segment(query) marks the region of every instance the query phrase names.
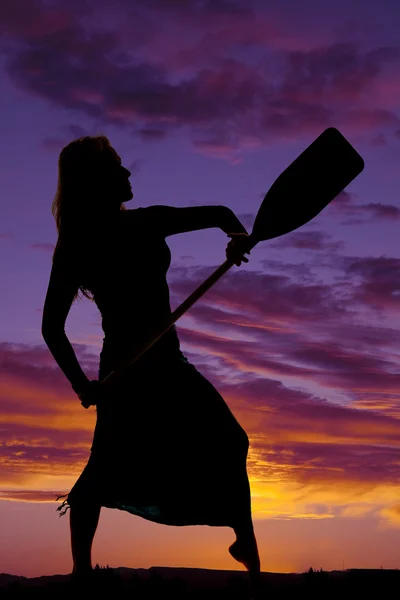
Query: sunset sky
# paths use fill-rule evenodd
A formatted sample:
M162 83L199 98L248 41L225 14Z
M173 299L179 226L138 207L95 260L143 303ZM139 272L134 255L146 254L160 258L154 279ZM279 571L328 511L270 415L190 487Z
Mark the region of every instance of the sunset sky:
M233 268L176 324L184 354L218 389L251 439L248 464L256 532L264 571L302 571L311 566L323 569L400 567L400 199L400 47L398 43L400 4L395 0L335 0L242 0L5 0L0 5L0 271L1 275L0 358L0 572L31 576L71 572L69 516L57 517L55 495L68 492L88 460L96 414L93 409L85 411L49 352L41 336L41 317L57 232L50 208L56 187L58 154L67 143L83 135L106 134L130 172L134 198L126 208L159 204L176 206L223 204L233 209L250 231L262 197L282 170L328 126L337 127L363 156L366 170L324 212L298 231L255 247L248 264ZM126 513L103 508L93 550L93 561L116 567L184 566L220 569L240 569L227 552L235 534L226 528L160 526ZM225 259L226 235L215 229L167 238L173 259L168 276L173 310ZM88 377L96 378L103 336L97 307L86 299L72 306L65 330Z

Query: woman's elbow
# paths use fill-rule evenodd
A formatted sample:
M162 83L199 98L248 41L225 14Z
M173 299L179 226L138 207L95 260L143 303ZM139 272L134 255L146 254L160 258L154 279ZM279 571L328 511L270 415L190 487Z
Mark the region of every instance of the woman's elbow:
M41 332L43 340L47 343L48 341L51 337L51 332L52 330L48 324L42 324Z

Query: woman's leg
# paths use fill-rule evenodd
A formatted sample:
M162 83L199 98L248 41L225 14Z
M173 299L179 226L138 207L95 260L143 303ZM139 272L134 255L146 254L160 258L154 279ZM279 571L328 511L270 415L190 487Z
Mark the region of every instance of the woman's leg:
M244 565L249 572L256 574L260 572L260 560L258 551L257 542L255 537L251 511L251 495L247 472L245 472L244 480L242 483L244 491L243 494L243 507L240 516L237 520L233 528L237 538L235 542L230 546L229 551L233 558Z
M91 553L92 543L98 524L101 507L100 505L83 503L75 503L70 509L70 520L71 546L73 562L73 574L84 574L92 570Z
M234 530L237 538L234 543L230 546L229 551L233 558L244 565L247 570L255 574L260 572L260 561L257 544L252 521L250 515L246 520L234 527Z
M266 597L262 590L261 573L261 567L257 544L250 511L238 525L233 528L237 537L236 541L230 546L229 551L233 558L244 565L248 572L251 593L254 600Z

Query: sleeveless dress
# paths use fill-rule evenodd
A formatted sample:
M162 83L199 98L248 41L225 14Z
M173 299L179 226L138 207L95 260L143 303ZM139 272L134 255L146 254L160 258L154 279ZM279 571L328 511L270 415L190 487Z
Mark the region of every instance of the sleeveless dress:
M83 502L126 511L161 524L182 526L187 525L234 526L250 513L250 491L246 465L249 442L246 434L215 387L190 363L181 351L176 329L172 327L145 355L130 367L113 386L110 398L97 406L97 417L90 457L86 466L71 490L57 510L63 515L74 502ZM99 377L100 381L113 370L124 353L141 343L171 311L166 274L172 258L161 228L156 226L152 207L121 211L117 225L104 240L102 253L91 273L90 287L102 317L102 327L105 335L100 356Z

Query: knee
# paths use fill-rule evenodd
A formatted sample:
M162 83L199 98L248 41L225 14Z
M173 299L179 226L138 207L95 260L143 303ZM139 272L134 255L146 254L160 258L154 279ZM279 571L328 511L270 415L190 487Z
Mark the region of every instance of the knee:
M71 493L68 498L68 503L71 509L75 509L75 511L79 510L79 512L91 512L96 509L100 506L97 500L92 497L89 497L82 494L73 494Z
M85 508L88 509L92 503L89 499L84 497L82 494L78 494L76 490L72 490L67 498L69 506L72 510L73 508L75 513L77 509L80 512L85 510Z

